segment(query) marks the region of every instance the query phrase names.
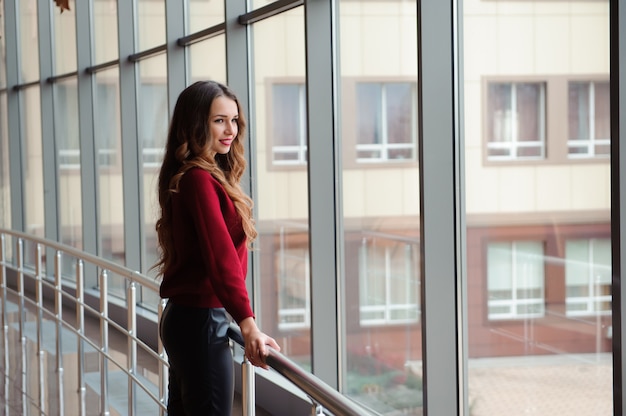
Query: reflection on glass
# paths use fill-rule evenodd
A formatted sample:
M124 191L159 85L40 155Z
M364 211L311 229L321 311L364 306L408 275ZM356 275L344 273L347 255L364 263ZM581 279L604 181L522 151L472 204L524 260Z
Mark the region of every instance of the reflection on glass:
M347 372L343 389L349 396L383 414L422 415L422 373L420 301L419 174L417 163L417 6L415 1L373 2L358 2L343 0L340 4L341 103L343 169L343 193L346 285L348 289L344 301L346 313L345 335Z
M304 47L304 21L303 8L300 7L258 23L254 26L254 82L255 114L250 133L255 138L256 154L252 156L256 161L254 175L257 179L255 207L259 237L256 243L260 264L255 284L261 292L254 310L261 317L260 327L274 337L280 344L283 352L304 368L311 369L310 332L311 319L309 235L308 226L308 188L306 167L304 163L306 155L299 149L291 153L283 152L289 136L297 130L299 137L290 139L302 145L302 129L305 112L304 103L305 62ZM283 163L288 157L297 159L300 163ZM274 40L278 38L286 40L278 43ZM295 87L284 87L288 82Z
M25 146L24 189L29 191L24 192L25 205L24 210L26 228L26 232L39 237L44 237L44 199L43 176L42 142L41 129L41 111L40 90L38 86L26 88L23 92L23 103L24 117L22 138L22 142Z
M70 3L70 11L65 11L61 14L61 9L57 7L54 8L54 54L55 74L61 74L76 71L77 67L76 44L76 17L73 10L74 6Z
M55 139L57 151L58 173L58 198L59 202L58 221L60 233L60 242L82 250L82 225L80 143L78 117L78 95L76 79L72 78L55 84L54 89L54 115ZM63 258L64 272L64 277L74 280L75 276L74 262L67 262Z
M95 64L112 61L118 58L118 29L117 6L117 0L93 0L93 20L94 54Z
M612 415L610 185L610 158L608 1L571 1L552 3L489 2L471 1L464 3L464 117L467 260L469 406L473 415L542 415L567 414Z
M225 45L225 36L221 35L192 44L188 47L189 63L191 78L191 83L198 81L211 80L223 83L226 83L226 65L225 58L226 54Z
M144 231L144 239L146 250L144 273L153 273L150 267L156 263L158 255L157 250L157 239L155 225L159 215L159 208L157 191L158 187L158 175L165 149L169 121L167 91L167 66L166 55L160 55L141 61L139 65L140 81L138 96L138 132L142 157L144 213L145 220ZM139 299L145 306L156 310L158 303L158 294L150 291L139 294Z
M8 127L7 122L8 115L7 102L7 94L3 91L0 95L0 227L5 228L11 228L11 203L10 190L9 167Z
M4 12L0 16L0 89L6 87L6 46L5 33L4 26L5 28L4 16Z
M99 189L98 197L100 210L99 226L100 234L100 256L125 265L123 197L121 144L118 70L116 68L97 73L94 94L94 114L98 115L94 119L94 135L97 158Z
M138 51L141 51L165 44L166 35L165 12L165 0L137 0L137 23Z
M34 81L39 78L39 56L38 29L37 6L37 2L33 1L22 1L18 3L19 24L18 27L20 31L19 36L20 69L21 69L19 82L24 83Z
M187 6L187 17L186 34L194 33L223 22L225 17L224 14L224 2L220 1L200 0L186 0Z

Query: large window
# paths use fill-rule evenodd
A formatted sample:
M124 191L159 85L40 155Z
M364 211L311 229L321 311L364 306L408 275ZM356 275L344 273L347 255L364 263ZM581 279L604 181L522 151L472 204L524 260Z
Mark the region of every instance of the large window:
M142 83L140 87L138 114L140 119L139 129L140 139L142 145L143 159L144 167L150 167L159 168L161 163L164 152L169 119L167 103L167 86L164 81L154 83L148 82Z
M419 308L418 299L419 295L418 284L419 250L416 242L390 240L386 239L364 237L359 252L360 318L361 325L378 325L392 323L408 323L417 321Z
M278 327L282 330L298 328L309 328L311 320L310 313L310 262L308 246L297 247L288 247L288 236L281 235L280 250L275 252L278 281L279 294L278 299Z
M569 101L568 124L569 128L568 149L569 157L574 158L608 157L610 153L610 89L608 80L601 82L569 82Z
M272 106L274 110L272 114L273 132L272 160L274 165L303 165L307 163L307 137L306 114L306 98L305 87L303 83L282 83L272 85Z
M487 254L488 266L487 270L488 290L489 297L488 304L488 316L490 320L505 319L518 319L544 316L544 272L543 243L533 241L514 241L512 242L495 242L488 245Z
M407 82L392 82L388 83L357 83L357 162L368 162L411 161L416 160L416 142L417 120L415 84Z
M536 82L522 82L518 83L502 82L493 82L488 85L487 107L488 127L487 152L489 160L532 159L537 159L545 157L545 137L546 113L545 108L546 92L545 84Z
M578 240L567 240L565 250L566 261L565 265L566 277L566 310L568 316L607 315L611 313L611 244L609 239L582 239Z

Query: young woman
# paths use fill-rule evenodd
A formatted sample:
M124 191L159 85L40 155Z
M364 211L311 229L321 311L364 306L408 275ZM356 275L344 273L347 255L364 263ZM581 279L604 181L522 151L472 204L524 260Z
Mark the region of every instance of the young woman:
M158 189L161 216L156 225L160 250L160 259L156 266L162 278L160 296L169 299L160 323L160 335L170 363L168 406L168 415L231 415L234 388L233 361L227 334L230 316L239 324L245 341L245 355L253 365L266 368L267 346L280 350L275 340L260 331L257 327L245 284L248 250L257 233L252 219L252 201L242 190L239 183L246 166L242 143L246 125L240 104L235 95L227 86L211 81L202 81L188 87L179 95L170 125L163 164L160 171Z

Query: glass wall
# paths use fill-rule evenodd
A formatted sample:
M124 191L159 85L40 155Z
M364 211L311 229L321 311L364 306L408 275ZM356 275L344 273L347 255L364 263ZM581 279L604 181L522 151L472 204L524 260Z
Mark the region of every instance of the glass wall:
M304 367L310 369L311 363L310 337L311 323L310 268L308 219L308 192L305 83L306 77L304 46L304 9L300 7L257 23L253 28L254 92L254 123L250 129L254 149L253 158L256 169L253 173L256 184L255 209L258 220L259 237L257 247L260 263L256 284L260 292L255 310L259 316L261 328L273 331L283 351Z
M243 103L248 123L249 168L245 179L254 200L259 236L252 253L249 281L259 326L277 339L284 353L307 370L328 358L316 356L319 328L336 327L337 370L329 378L342 392L382 414L422 415L429 394L461 400L473 415L611 414L613 399L613 351L611 253L610 166L609 0L515 1L460 0L461 45L462 139L452 137L455 146L461 144L460 166L442 166L461 178L448 182L426 169L432 155L418 153L427 141L423 111L455 97L426 96L419 78L427 75L428 64L417 59L435 41L442 55L452 55L453 47L420 27L450 3L431 0L342 0L327 9L339 31L326 46L316 42L315 18L299 2L185 0L174 21L164 0L136 0L127 37L137 34L132 54L167 45L131 61L119 54L118 1L106 0L72 3L70 11L52 13L54 74L54 106L40 96L39 46L36 1L4 0L0 23L0 227L22 227L12 223L11 207L20 207L26 232L44 237L45 221L57 221L60 241L79 247L88 240L96 255L123 264L134 263L147 274L158 256L154 224L159 213L155 187L172 107L182 87L202 78L235 83L234 91L251 99ZM425 250L443 228L426 216L425 202L436 199L438 191L463 199L464 214L443 219L462 230L457 248L443 247L459 276L427 272ZM463 347L449 357L425 357L428 328L438 328L448 317L426 315L428 301L435 302L427 282L464 277L455 301L444 302L457 323L440 329L458 336ZM332 281L320 273L315 224L318 202L337 209L337 270L332 270L338 286L312 297L314 283ZM311 115L329 108L307 108L317 88L329 91L308 67L336 76L332 132L337 132L336 147L319 150L309 136ZM43 166L57 166L57 219L44 210ZM466 379L451 377L448 385L427 388L429 358L435 372L442 361L453 362ZM336 188L314 192L321 181L308 171L325 164L338 172ZM42 154L42 114L54 116L55 153ZM166 36L192 34L226 22L224 32L186 44ZM315 312L332 303L338 310L337 322L314 322ZM90 33L76 33L76 12L81 9L92 18ZM337 69L306 60L323 53L339 55ZM235 3L251 12L267 6L264 17L226 15ZM109 291L123 299L126 289L112 276ZM19 21L4 25L4 11L15 7ZM88 35L94 50L76 50L76 43ZM142 299L144 307L156 311L157 299ZM9 166L22 172L22 181L10 175ZM429 227L434 238L421 238ZM249 17L254 23L235 25ZM4 63L6 53L16 62Z
M78 248L82 247L82 231L81 179L80 146L78 114L78 93L75 77L55 84L54 97L54 121L56 144L57 148L59 217L58 222L60 233L60 242Z
M612 415L610 174L609 49L609 1L517 2L464 1L464 59L465 161L469 350L469 406L477 414L579 414Z
M340 2L341 128L346 286L351 289L346 292L346 393L383 414L422 414L422 359L420 331L420 238L417 82L417 1L373 2L357 2L344 0Z

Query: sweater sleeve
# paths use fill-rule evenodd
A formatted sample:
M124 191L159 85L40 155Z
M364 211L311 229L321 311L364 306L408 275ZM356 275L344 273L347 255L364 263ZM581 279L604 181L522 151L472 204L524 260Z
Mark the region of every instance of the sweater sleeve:
M222 186L210 173L200 169L191 169L183 175L180 184L180 192L196 227L199 249L205 266L208 278L215 294L225 308L237 323L248 317L253 316L245 283L247 264L242 266L242 261L247 261L247 248L245 244L246 237L241 224L241 220L235 209L234 205Z

